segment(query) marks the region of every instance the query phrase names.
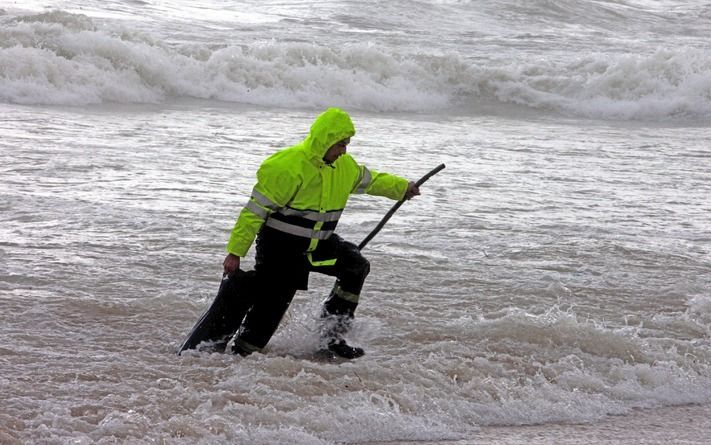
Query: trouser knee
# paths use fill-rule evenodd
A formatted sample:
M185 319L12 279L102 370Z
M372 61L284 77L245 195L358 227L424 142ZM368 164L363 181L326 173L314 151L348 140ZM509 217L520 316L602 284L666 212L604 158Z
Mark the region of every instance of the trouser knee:
M360 294L364 283L370 271L370 263L366 258L359 254L358 256L349 258L348 261L344 261L343 267L339 276L339 282L342 289L352 294Z

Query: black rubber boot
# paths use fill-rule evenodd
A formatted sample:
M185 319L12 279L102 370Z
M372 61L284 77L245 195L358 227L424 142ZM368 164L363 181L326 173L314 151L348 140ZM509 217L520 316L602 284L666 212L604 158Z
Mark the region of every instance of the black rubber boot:
M244 349L239 345L236 342L232 347L231 349L233 354L238 355L245 357L251 353L249 352Z
M358 358L364 355L364 350L358 347L354 347L347 344L343 337L350 329L354 317L358 296L348 292L343 292L339 281L337 281L329 296L323 304L321 316L321 334L322 340L327 346L328 351L337 356L348 359ZM345 295L349 300L343 298Z
M347 344L345 340L340 339L332 341L328 345L328 350L332 353L339 357L347 359L353 359L358 358L364 355L365 353L363 349L358 347L354 347Z

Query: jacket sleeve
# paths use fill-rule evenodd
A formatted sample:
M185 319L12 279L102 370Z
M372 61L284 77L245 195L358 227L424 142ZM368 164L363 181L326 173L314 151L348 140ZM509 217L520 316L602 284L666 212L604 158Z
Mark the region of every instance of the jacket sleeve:
M250 199L242 209L232 230L226 249L230 253L243 258L247 253L261 227L270 214L286 206L295 194L299 186L298 177L289 169L280 167L284 163L272 162L268 158L261 166L257 173L257 183L254 187Z
M400 200L404 198L409 182L407 179L387 173L379 172L369 169L364 165L359 165L360 173L355 187L352 193L364 193L377 196L383 196L395 200Z

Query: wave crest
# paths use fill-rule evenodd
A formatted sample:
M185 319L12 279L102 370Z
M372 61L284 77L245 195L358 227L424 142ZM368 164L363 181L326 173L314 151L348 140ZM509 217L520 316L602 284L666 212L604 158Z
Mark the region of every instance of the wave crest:
M27 104L82 105L108 102L131 103L154 103L177 97L190 97L278 107L319 107L334 105L370 111L436 112L452 109L475 111L484 103L494 102L603 119L667 119L677 117L701 118L711 115L711 59L707 52L691 48L658 50L648 55L593 54L573 59L552 61L548 59L483 61L452 54L402 53L394 49L359 43L336 46L312 43L270 41L251 45L220 46L201 44L171 45L150 35L98 27L86 16L57 11L5 20L0 36L0 101Z

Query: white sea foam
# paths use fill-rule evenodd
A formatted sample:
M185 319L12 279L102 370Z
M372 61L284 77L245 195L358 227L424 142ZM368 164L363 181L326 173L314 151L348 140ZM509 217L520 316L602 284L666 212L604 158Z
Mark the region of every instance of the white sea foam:
M697 323L704 327L711 335L711 296L703 296L699 295L694 297L689 301L688 316L692 321Z
M282 113L253 109L227 112L221 107L127 111L5 106L13 120L3 121L2 159L3 221L0 238L7 267L0 271L0 328L6 341L0 349L0 383L9 388L0 425L23 442L136 443L215 443L316 444L394 440L443 440L474 436L480 426L591 422L640 408L711 402L711 378L705 250L678 252L705 221L704 171L695 148L706 140L706 129L661 130L610 125L597 135L570 125L521 124L526 120L483 116L431 120L360 113L356 124L367 128L358 151L377 144L385 147L370 156L411 178L420 174L423 166L446 160L448 172L431 180L419 201L412 202L366 252L373 265L351 338L368 352L362 359L341 364L317 356L316 316L333 278L312 278L310 291L300 292L266 351L246 358L193 352L177 357L173 351L215 291L226 232L251 185L251 173L268 149L290 139L311 120L311 111ZM665 189L668 181L681 188L682 203L654 202L668 211L639 216L648 183ZM574 210L582 203L576 190L595 190L602 196L634 194L629 202L584 199L598 227ZM360 221L378 221L388 203L374 198L354 201ZM338 230L349 239L368 228L348 216ZM547 207L532 221L515 205L535 195L532 205ZM640 170L628 184L619 180L624 165ZM644 222L658 233L627 229L629 221ZM556 182L539 176L538 162L546 162ZM459 150L446 155L435 147L442 140ZM554 136L519 147L532 134ZM679 214L684 214L689 232L679 231ZM673 152L674 170L661 161ZM659 139L673 146L649 150ZM580 174L580 165L596 173L590 177ZM563 179L570 191L555 187Z
M705 2L649 1L579 2L573 0L330 2L179 0L168 2L65 0L50 2L63 11L43 12L45 2L27 0L33 11L0 12L0 266L0 389L0 443L322 444L472 438L489 425L530 438L531 429L515 426L542 423L546 433L560 422L573 424L581 441L599 433L617 441L599 421L642 408L665 407L679 414L660 428L671 438L690 425L677 405L711 403L711 318L708 221L708 101ZM360 162L414 179L442 161L448 168L423 186L423 196L406 204L365 252L373 265L349 339L367 350L364 358L348 362L331 361L318 354L317 316L334 278L312 275L309 291L299 292L265 353L244 358L191 351L179 357L174 350L217 289L226 238L264 156L301 138L316 113L299 109L334 103L351 108L359 133L350 148ZM355 242L376 224L390 203L374 197L354 197L339 226L339 234ZM605 123L587 118L696 120L697 125ZM708 418L695 418L697 444L708 438ZM629 436L649 437L649 423L639 422ZM255 12L246 22L239 10Z
M711 115L711 58L707 51L691 48L659 49L647 54L571 54L567 61L542 58L515 60L500 59L483 61L450 54L404 51L369 43L336 44L264 41L249 45L171 44L144 33L129 32L121 28L97 27L89 17L60 11L5 19L0 34L0 101L23 104L82 105L111 102L126 103L154 103L182 97L218 100L265 106L318 108L332 104L369 111L407 111L430 112L454 109L476 111L481 104L495 102L604 119L638 119L701 118Z

